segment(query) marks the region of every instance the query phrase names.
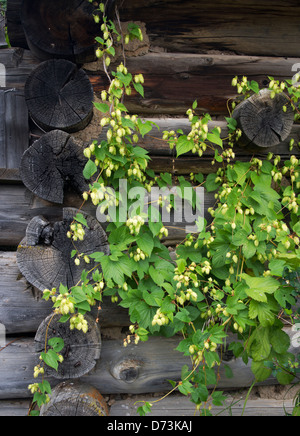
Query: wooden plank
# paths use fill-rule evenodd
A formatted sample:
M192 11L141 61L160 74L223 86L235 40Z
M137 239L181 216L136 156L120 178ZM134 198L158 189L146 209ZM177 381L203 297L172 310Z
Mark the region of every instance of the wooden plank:
M151 45L161 47L170 52L180 51L184 53L189 52L200 53L209 50L233 51L250 55L268 56L292 56L299 57L300 51L298 42L300 35L298 18L300 13L300 4L295 0L263 0L219 0L204 3L197 0L188 0L183 2L179 0L129 0L122 4L120 15L122 21L140 21L145 22L150 39Z
M6 179L7 180L16 179L18 176L18 171L23 153L28 148L29 140L29 132L28 113L23 92L12 89L0 90L0 180Z
M111 406L110 413L110 417L135 417L139 416L136 409L143 404L142 401L146 401L153 404L152 413L146 416L151 417L191 417L196 415L200 412L195 411L195 405L186 397L175 394L159 402L155 403L158 397L140 396L123 400L118 400ZM269 399L257 399L248 400L244 411L243 416L285 416L286 412L291 413L293 409L293 399L289 398L285 400ZM242 416L245 399L239 397L238 392L237 395L229 395L223 407L212 406L211 412L213 416ZM155 429L158 424L154 423L152 428ZM136 404L139 400L141 403Z
M14 334L35 333L42 322L53 310L53 304L51 301L47 302L41 298L41 292L32 287L20 273L19 269L16 262L16 253L12 252L0 252L0 275L2 278L0 285L0 323L4 325L6 330L6 334L10 335ZM98 315L98 307L95 307L92 312L95 318L99 315L99 321L104 328L130 325L128 311L112 303L109 297L106 297L101 305L102 309Z
M146 401L153 404L152 413L146 416L150 418L163 417L193 417L195 413L195 409L189 399L181 395L173 395L158 403L153 403L159 397L153 397L142 395L131 398L115 401L110 409L109 417L139 417L136 411L140 404L134 404L138 401ZM285 400L267 399L248 400L243 416L285 416L286 412L291 413L293 409L293 400L289 398ZM15 416L27 416L31 403L31 399L18 400L0 400L0 417ZM225 410L221 407L212 406L211 413L215 416L241 416L244 404L244 399L239 400L230 396L226 402L226 407L230 407ZM159 424L154 423L154 429ZM232 406L230 406L231 402L236 403ZM196 426L193 423L193 428Z
M0 417L24 417L28 415L28 413L31 403L32 399L26 399L24 400L4 400L0 401Z
M182 365L190 365L190 360L181 353L175 350L179 343L180 337L169 338L151 337L148 342L141 342L137 345L131 344L124 349L122 340L107 340L102 341L101 357L93 371L89 374L81 378L81 381L92 385L102 394L142 394L158 392L169 392L171 388L168 380L180 381ZM34 338L20 338L0 351L0 399L16 399L28 397L28 385L34 382L33 375L33 369L39 357L35 355ZM240 358L225 362L231 369L233 373L233 378L228 379L225 374L225 368L221 364L220 371L220 381L217 387L221 389L245 388L251 386L254 378L251 368L251 360L246 366ZM262 385L278 384L272 377L265 381ZM299 353L299 348L290 347L290 352ZM50 380L52 386L58 384L58 380ZM291 330L286 330L291 334Z

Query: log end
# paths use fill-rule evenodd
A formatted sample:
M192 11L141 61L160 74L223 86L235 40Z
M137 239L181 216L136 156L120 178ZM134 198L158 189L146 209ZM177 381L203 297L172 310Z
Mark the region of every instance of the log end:
M77 382L63 382L54 388L49 403L42 406L40 416L109 416L109 409L102 395L93 386Z
M271 91L267 89L263 89L259 93L252 96L238 105L234 111L232 116L238 121L238 126L242 132L242 136L239 142L239 146L247 147L268 148L276 146L287 139L291 132L294 121L294 113L290 101L284 93L276 94L274 98L271 98Z

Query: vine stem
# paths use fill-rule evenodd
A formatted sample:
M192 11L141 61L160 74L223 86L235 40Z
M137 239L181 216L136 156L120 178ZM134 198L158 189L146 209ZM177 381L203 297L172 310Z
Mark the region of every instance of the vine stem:
M250 395L253 388L257 382L256 379L255 379L249 389L246 396L242 412L241 416L243 416L245 411L246 406Z

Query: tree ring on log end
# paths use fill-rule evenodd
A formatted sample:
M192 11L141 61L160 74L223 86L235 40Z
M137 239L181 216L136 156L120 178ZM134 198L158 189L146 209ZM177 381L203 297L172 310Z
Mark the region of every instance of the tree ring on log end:
M64 340L64 348L58 353L64 357L63 362L58 364L58 371L48 366L45 369L47 376L59 379L74 379L79 378L89 373L95 366L100 357L101 347L101 336L99 326L91 315L86 314L85 319L88 324L88 332L78 331L77 329L71 330L69 321L64 323L59 322L61 315L53 315L51 314L42 322L37 331L35 338L35 350L39 358L40 353L45 351L45 337L48 341L52 338L60 338Z
M73 133L83 129L90 123L93 115L93 104L94 94L92 85L87 75L83 69L78 69L75 63L65 60L54 60L56 59L43 62L36 68L32 72L27 79L25 85L25 98L30 115L34 122L45 131L59 129L69 133Z
M242 136L240 140L239 145L246 147L252 146L262 148L274 147L287 139L291 132L294 121L294 113L290 101L284 93L276 94L274 98L271 98L271 91L267 89L263 89L259 93L252 96L238 105L234 111L232 116L238 121L238 126L242 132ZM286 111L282 110L285 105Z
M70 184L74 190L81 194L89 189L89 186L83 175L83 171L87 161L83 154L83 145L80 141L73 138L67 133L60 130L54 130L44 135L27 149L23 155L19 169L21 178L24 184L29 190L42 199L55 203L62 204L64 199L64 189L66 184Z
M64 208L63 213L63 221L57 222L52 226L53 230L51 244L40 243L39 245L29 245L26 237L22 240L18 248L17 255L17 263L20 270L23 275L30 284L42 291L46 289L58 288L62 284L70 288L76 285L81 279L81 273L87 268L83 259L79 266L75 265L74 258L71 258L71 254L75 247L87 256L95 252L102 252L108 256L110 252L107 239L107 235L98 221L91 216L83 212L73 208ZM88 229L85 227L85 236L83 241L78 240L74 242L66 236L74 219L78 212L82 213L88 224ZM89 266L89 271L97 264L91 259Z
M102 396L93 386L76 381L71 382L65 382L61 383L54 388L50 397L50 402L42 406L40 416L108 416L109 412L107 404Z
M95 37L99 35L99 26L102 24L96 24L93 16L96 8L93 4L86 0L24 0L22 5L21 14L21 19L28 46L37 57L43 60L51 58L60 58L70 60L77 63L82 63L93 62L95 59Z

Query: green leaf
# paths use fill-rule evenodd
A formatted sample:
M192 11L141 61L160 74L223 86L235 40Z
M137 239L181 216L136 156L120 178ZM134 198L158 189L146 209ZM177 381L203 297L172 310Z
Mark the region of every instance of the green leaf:
M164 278L162 274L156 269L151 265L149 269L149 273L152 279L158 286L162 286L162 285L164 282Z
M72 288L71 293L76 302L76 303L80 303L87 300L87 297L85 293L82 289L83 288L79 287L80 286Z
M188 140L186 135L183 135L178 138L178 139L176 147L177 155L177 157L186 153L190 151L194 148L194 143L192 140Z
M144 233L137 238L137 244L140 249L149 256L151 256L154 246L154 240L149 233Z
M216 191L219 187L221 183L222 182L215 182L216 178L216 174L214 173L212 173L207 176L204 186L208 193L209 192Z
M41 353L41 356L44 361L46 365L56 370L57 372L58 366L58 356L56 352L54 350L50 349L47 353Z
M97 110L98 110L103 113L107 113L110 109L109 105L105 103L93 102L93 103Z
M256 361L252 361L251 365L251 369L254 375L257 382L262 382L269 378L272 373L272 369L265 366L263 361L261 362Z
M57 337L49 339L48 344L48 345L52 347L55 352L60 352L64 347L64 340L61 338L55 338Z
M268 304L263 302L259 302L255 300L251 300L250 302L249 309L249 315L250 319L255 319L257 316L259 320L261 325L265 327L269 326L274 324L276 318L275 315L270 308Z
M74 218L74 220L80 223L86 227L88 228L88 226L87 222L82 213L78 213Z
M83 174L85 179L88 180L97 172L97 167L95 163L95 162L90 159L89 159L85 166L84 171L83 169Z
M253 80L249 83L248 81L249 87L250 89L257 94L260 92L260 88L258 83L255 81Z
M275 329L270 331L270 342L274 349L276 353L281 354L285 354L288 350L290 346L290 339L289 335L282 330L280 329Z
M143 86L139 83L134 83L134 87L137 92L144 98L144 90Z
M223 148L223 141L220 137L220 135L219 131L215 128L212 133L208 133L207 135L207 139L211 142Z
M271 277L252 277L245 273L240 276L245 280L245 281L249 288L244 290L247 294L247 295L257 301L262 302L267 302L267 296L264 294L273 294L278 289L280 285L278 281Z
M271 351L271 347L269 335L269 327L258 327L253 333L250 337L247 346L247 350L250 355L254 361L261 361L267 359L269 356Z

